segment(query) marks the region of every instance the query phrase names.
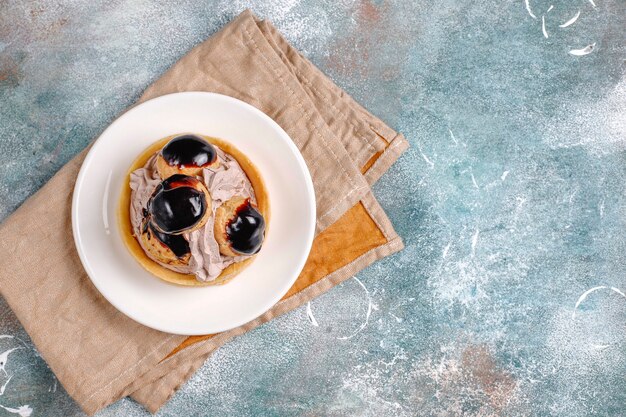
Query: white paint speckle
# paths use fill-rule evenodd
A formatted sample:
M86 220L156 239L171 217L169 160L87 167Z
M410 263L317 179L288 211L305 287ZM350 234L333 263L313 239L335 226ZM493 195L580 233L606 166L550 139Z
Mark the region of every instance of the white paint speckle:
M33 411L33 409L28 405L24 405L17 408L13 408L4 406L5 405L0 405L0 407L4 409L10 413L19 415L21 417L30 417Z
M310 300L307 304L306 311L307 316L312 325L316 327L319 327L319 325L317 321L312 312L311 308L311 304Z
M7 373L5 368L8 362L8 358L9 354L16 350L21 349L23 348L21 347L16 347L18 348L13 348L6 351L0 354L0 370L4 372L5 376L9 377L8 376L8 373Z
M370 316L372 311L373 305L372 299L369 291L366 287L357 277L353 277L365 291L368 298L368 305L365 320L355 332L348 336L338 337L337 340L347 340L352 338L358 334L368 325Z
M529 2L529 0L525 0L525 5L529 15L534 19L538 19L537 18L532 11Z
M4 383L0 388L0 396L3 395L7 386L11 380L13 376L12 374Z
M592 43L594 44L587 45L586 47L579 49L573 49L569 51L570 54L574 56L582 56L590 54L594 49L596 44L597 43Z
M606 349L612 345L608 344L593 344L592 342L591 346L593 349L602 350Z
M429 164L431 168L434 168L434 164L423 152L420 146L418 144L418 149L421 155L424 160L425 161Z
M53 392L53 393L57 391L58 384L58 380L54 374L53 375L53 380L54 378L53 386L51 388L51 392Z
M559 26L561 28L565 28L571 25L576 22L580 15L580 11L579 9L575 16Z
M457 145L458 145L458 142L453 133L451 130L452 129L448 129L450 136L453 142Z
M397 316L392 313L389 313L395 320L398 323L402 323L403 321L403 319Z
M574 309L572 313L572 319L574 319L576 315L576 312L581 303L592 293L599 290L604 289L609 289L617 293L623 297L626 298L626 294L617 288L613 287L601 286L596 286L584 292L578 299L574 307Z
M603 198L600 203L598 207L599 209L600 218L602 218L604 217L605 203L605 199Z
M543 36L547 39L549 37L548 33L546 29L545 18L545 16L542 16L542 30Z
M471 256L474 257L476 252L476 249L480 232L479 228L478 230L477 228L476 230L473 236L472 235L471 246Z
M470 171L470 174L473 185L476 189L479 189L479 186L472 171Z
M444 248L442 252L442 257L444 260L447 256L452 243L451 240Z

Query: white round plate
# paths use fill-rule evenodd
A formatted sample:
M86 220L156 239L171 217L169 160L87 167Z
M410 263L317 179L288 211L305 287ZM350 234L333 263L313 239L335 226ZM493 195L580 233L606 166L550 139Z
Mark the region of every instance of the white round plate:
M188 92L162 96L134 107L111 124L96 141L84 161L76 182L72 205L72 226L77 249L84 268L96 287L109 302L126 315L142 324L165 332L186 335L210 334L234 328L254 319L270 309L290 288L303 268L312 244L315 225L315 200L312 181L304 159L290 138L271 118L252 106L228 96L203 92ZM126 172L135 158L151 144L164 137L181 132L192 132L220 138L232 143L251 159L258 168L267 186L270 204L271 217L265 242L255 261L228 284L214 287L182 287L167 283L146 272L131 255L123 243L117 221L117 208Z

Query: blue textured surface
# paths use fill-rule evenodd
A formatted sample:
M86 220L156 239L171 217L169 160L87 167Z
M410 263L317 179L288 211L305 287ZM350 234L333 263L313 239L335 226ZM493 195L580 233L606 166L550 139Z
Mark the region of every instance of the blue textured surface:
M313 326L303 307L243 336L219 350L157 415L161 416L222 415L333 415L388 416L423 415L550 415L559 416L626 415L626 261L626 82L623 71L626 7L624 0L529 1L530 14L523 0L487 1L392 2L287 0L268 2L217 1L211 2L59 1L0 1L0 218L5 218L140 95L144 88L194 45L208 37L247 6L274 23L292 43L364 105L406 136L413 146L374 188L377 196L406 244L405 251L379 262L310 304L318 326ZM20 337L29 348L11 352L0 385L12 377L0 397L2 407L32 406L35 416L79 416L81 412L54 379L3 300L0 304L0 333ZM100 412L99 416L143 416L149 413L127 398ZM573 56L568 52L595 43L597 47L587 56ZM23 344L14 339L0 339L0 352ZM580 10L580 18L570 27L558 28ZM373 309L365 323L370 297ZM542 15L548 37L542 35ZM17 415L0 408L0 415Z

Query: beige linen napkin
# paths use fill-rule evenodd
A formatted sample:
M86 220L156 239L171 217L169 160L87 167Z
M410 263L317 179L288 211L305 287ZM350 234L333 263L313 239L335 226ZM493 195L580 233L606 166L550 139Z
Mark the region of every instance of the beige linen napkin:
M312 176L317 200L317 233L311 254L302 273L288 294L264 315L236 329L215 335L190 338L158 332L134 322L113 308L95 289L83 269L75 249L71 228L71 200L74 183L86 150L74 158L0 226L0 248L6 255L0 259L0 288L3 295L68 393L90 414L126 395L131 395L153 412L158 409L171 395L203 362L212 351L234 337L306 302L359 271L374 261L401 249L403 244L369 189L407 147L406 140L360 106L290 46L269 23L258 20L247 10L212 37L196 47L146 90L139 102L165 94L182 91L213 91L241 99L264 111L284 128L302 152Z

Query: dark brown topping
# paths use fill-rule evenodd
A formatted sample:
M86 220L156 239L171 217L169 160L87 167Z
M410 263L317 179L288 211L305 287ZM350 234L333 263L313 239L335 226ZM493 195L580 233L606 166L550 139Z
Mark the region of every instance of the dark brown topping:
M236 209L234 218L229 221L226 226L226 233L228 237L233 251L245 255L251 255L257 253L260 249L264 240L265 224L265 220L259 211L251 204L249 199L245 199L247 200Z
M152 225L158 230L167 234L178 234L193 227L201 221L207 210L207 197L202 191L192 186L199 182L196 178L178 174L170 177L163 181L155 190L148 204L148 209Z
M172 166L183 167L204 167L213 163L217 158L217 153L215 147L206 141L195 135L184 135L171 139L162 150L161 154L168 165Z
M169 190L180 187L189 187L196 188L199 181L197 178L181 174L175 174L164 180L161 184L165 190Z
M183 258L186 254L190 253L190 249L188 241L181 235L165 234L154 228L151 223L148 227L147 233L152 233L159 242L164 246L168 248L179 258Z

